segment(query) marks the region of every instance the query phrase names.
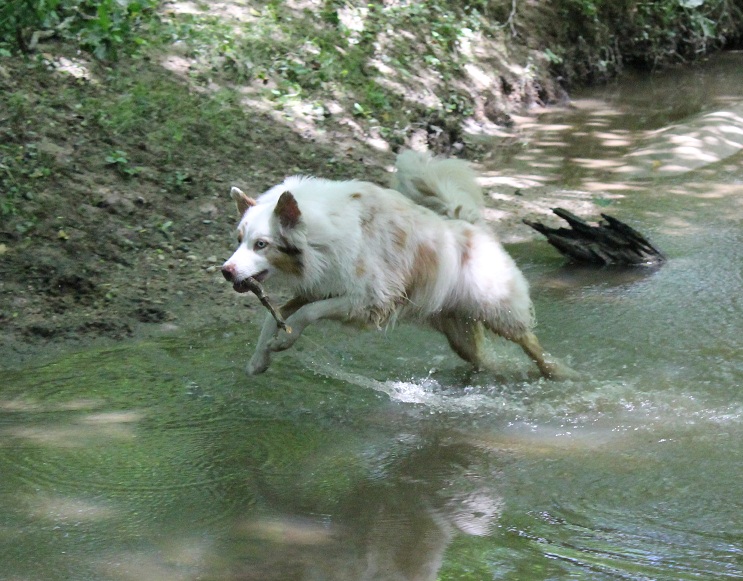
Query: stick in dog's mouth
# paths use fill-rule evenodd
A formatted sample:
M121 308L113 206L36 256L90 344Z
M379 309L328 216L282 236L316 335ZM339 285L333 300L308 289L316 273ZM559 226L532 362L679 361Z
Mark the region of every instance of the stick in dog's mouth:
M251 276L242 281L241 286L254 293L267 310L268 310L280 328L284 329L287 333L291 333L292 331L291 327L287 325L282 316L276 307L274 307L260 282Z

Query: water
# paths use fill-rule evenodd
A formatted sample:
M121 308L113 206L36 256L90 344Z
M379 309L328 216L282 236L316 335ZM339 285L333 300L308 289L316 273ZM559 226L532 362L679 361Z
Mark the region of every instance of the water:
M524 134L527 144L505 153L498 175L570 188L639 228L669 255L668 263L656 270L569 269L542 240L510 248L532 282L542 342L584 374L581 380L556 384L538 379L520 352L508 343L495 343L503 363L501 374L471 373L452 356L442 338L407 325L387 333L360 332L333 324L315 327L262 377L246 378L241 371L258 331L254 323L70 354L46 364L0 372L0 580L395 580L743 579L743 345L740 334L743 263L743 173L740 152L681 171L628 175L653 136L645 131L672 126L674 135L695 132L704 114L738 105L742 55L727 55L704 68L600 90L576 100L576 109L552 112ZM598 145L619 135L617 149ZM532 167L536 156L546 167Z

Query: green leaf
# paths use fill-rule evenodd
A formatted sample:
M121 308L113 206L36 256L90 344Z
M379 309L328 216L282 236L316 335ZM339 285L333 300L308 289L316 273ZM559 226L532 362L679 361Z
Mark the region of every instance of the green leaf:
M563 59L548 48L545 48L544 51L545 56L546 56L550 63L555 64L559 64L563 62Z

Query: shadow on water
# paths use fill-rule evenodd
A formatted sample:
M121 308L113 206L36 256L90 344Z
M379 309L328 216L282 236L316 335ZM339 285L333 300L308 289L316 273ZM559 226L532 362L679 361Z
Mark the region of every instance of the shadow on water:
M249 379L241 373L258 331L257 323L64 355L49 363L0 373L0 579L44 579L397 580L718 579L743 577L743 484L739 475L743 460L743 349L740 338L743 255L740 202L743 184L742 170L722 162L655 182L626 183L610 212L635 224L669 255L668 264L653 270L567 268L544 242L531 242L510 248L532 283L542 342L584 374L580 380L555 384L535 378L528 362L513 345L493 341L503 366L501 374L471 373L450 354L443 338L409 326L376 334L330 324L317 326L263 376ZM563 125L578 124L566 111Z

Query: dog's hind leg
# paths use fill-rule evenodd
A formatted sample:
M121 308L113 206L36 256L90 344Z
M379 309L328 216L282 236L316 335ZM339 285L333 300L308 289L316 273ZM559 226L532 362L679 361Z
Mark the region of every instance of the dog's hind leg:
M255 375L264 372L270 364L270 355L271 351L269 345L272 339L276 336L278 329L276 321L272 315L268 314L263 324L259 337L255 351L246 368L246 373L250 375ZM286 318L293 314L303 306L307 304L308 300L301 297L295 297L280 307L281 316Z
M439 318L433 322L433 326L445 335L451 348L459 357L473 364L479 370L483 365L484 328L481 322L476 320L451 315Z
M536 364L543 376L550 379L561 380L576 379L578 376L576 372L566 365L556 360L545 351L542 347L536 336L533 332L528 331L521 334L515 335L502 335L519 345L523 350Z

